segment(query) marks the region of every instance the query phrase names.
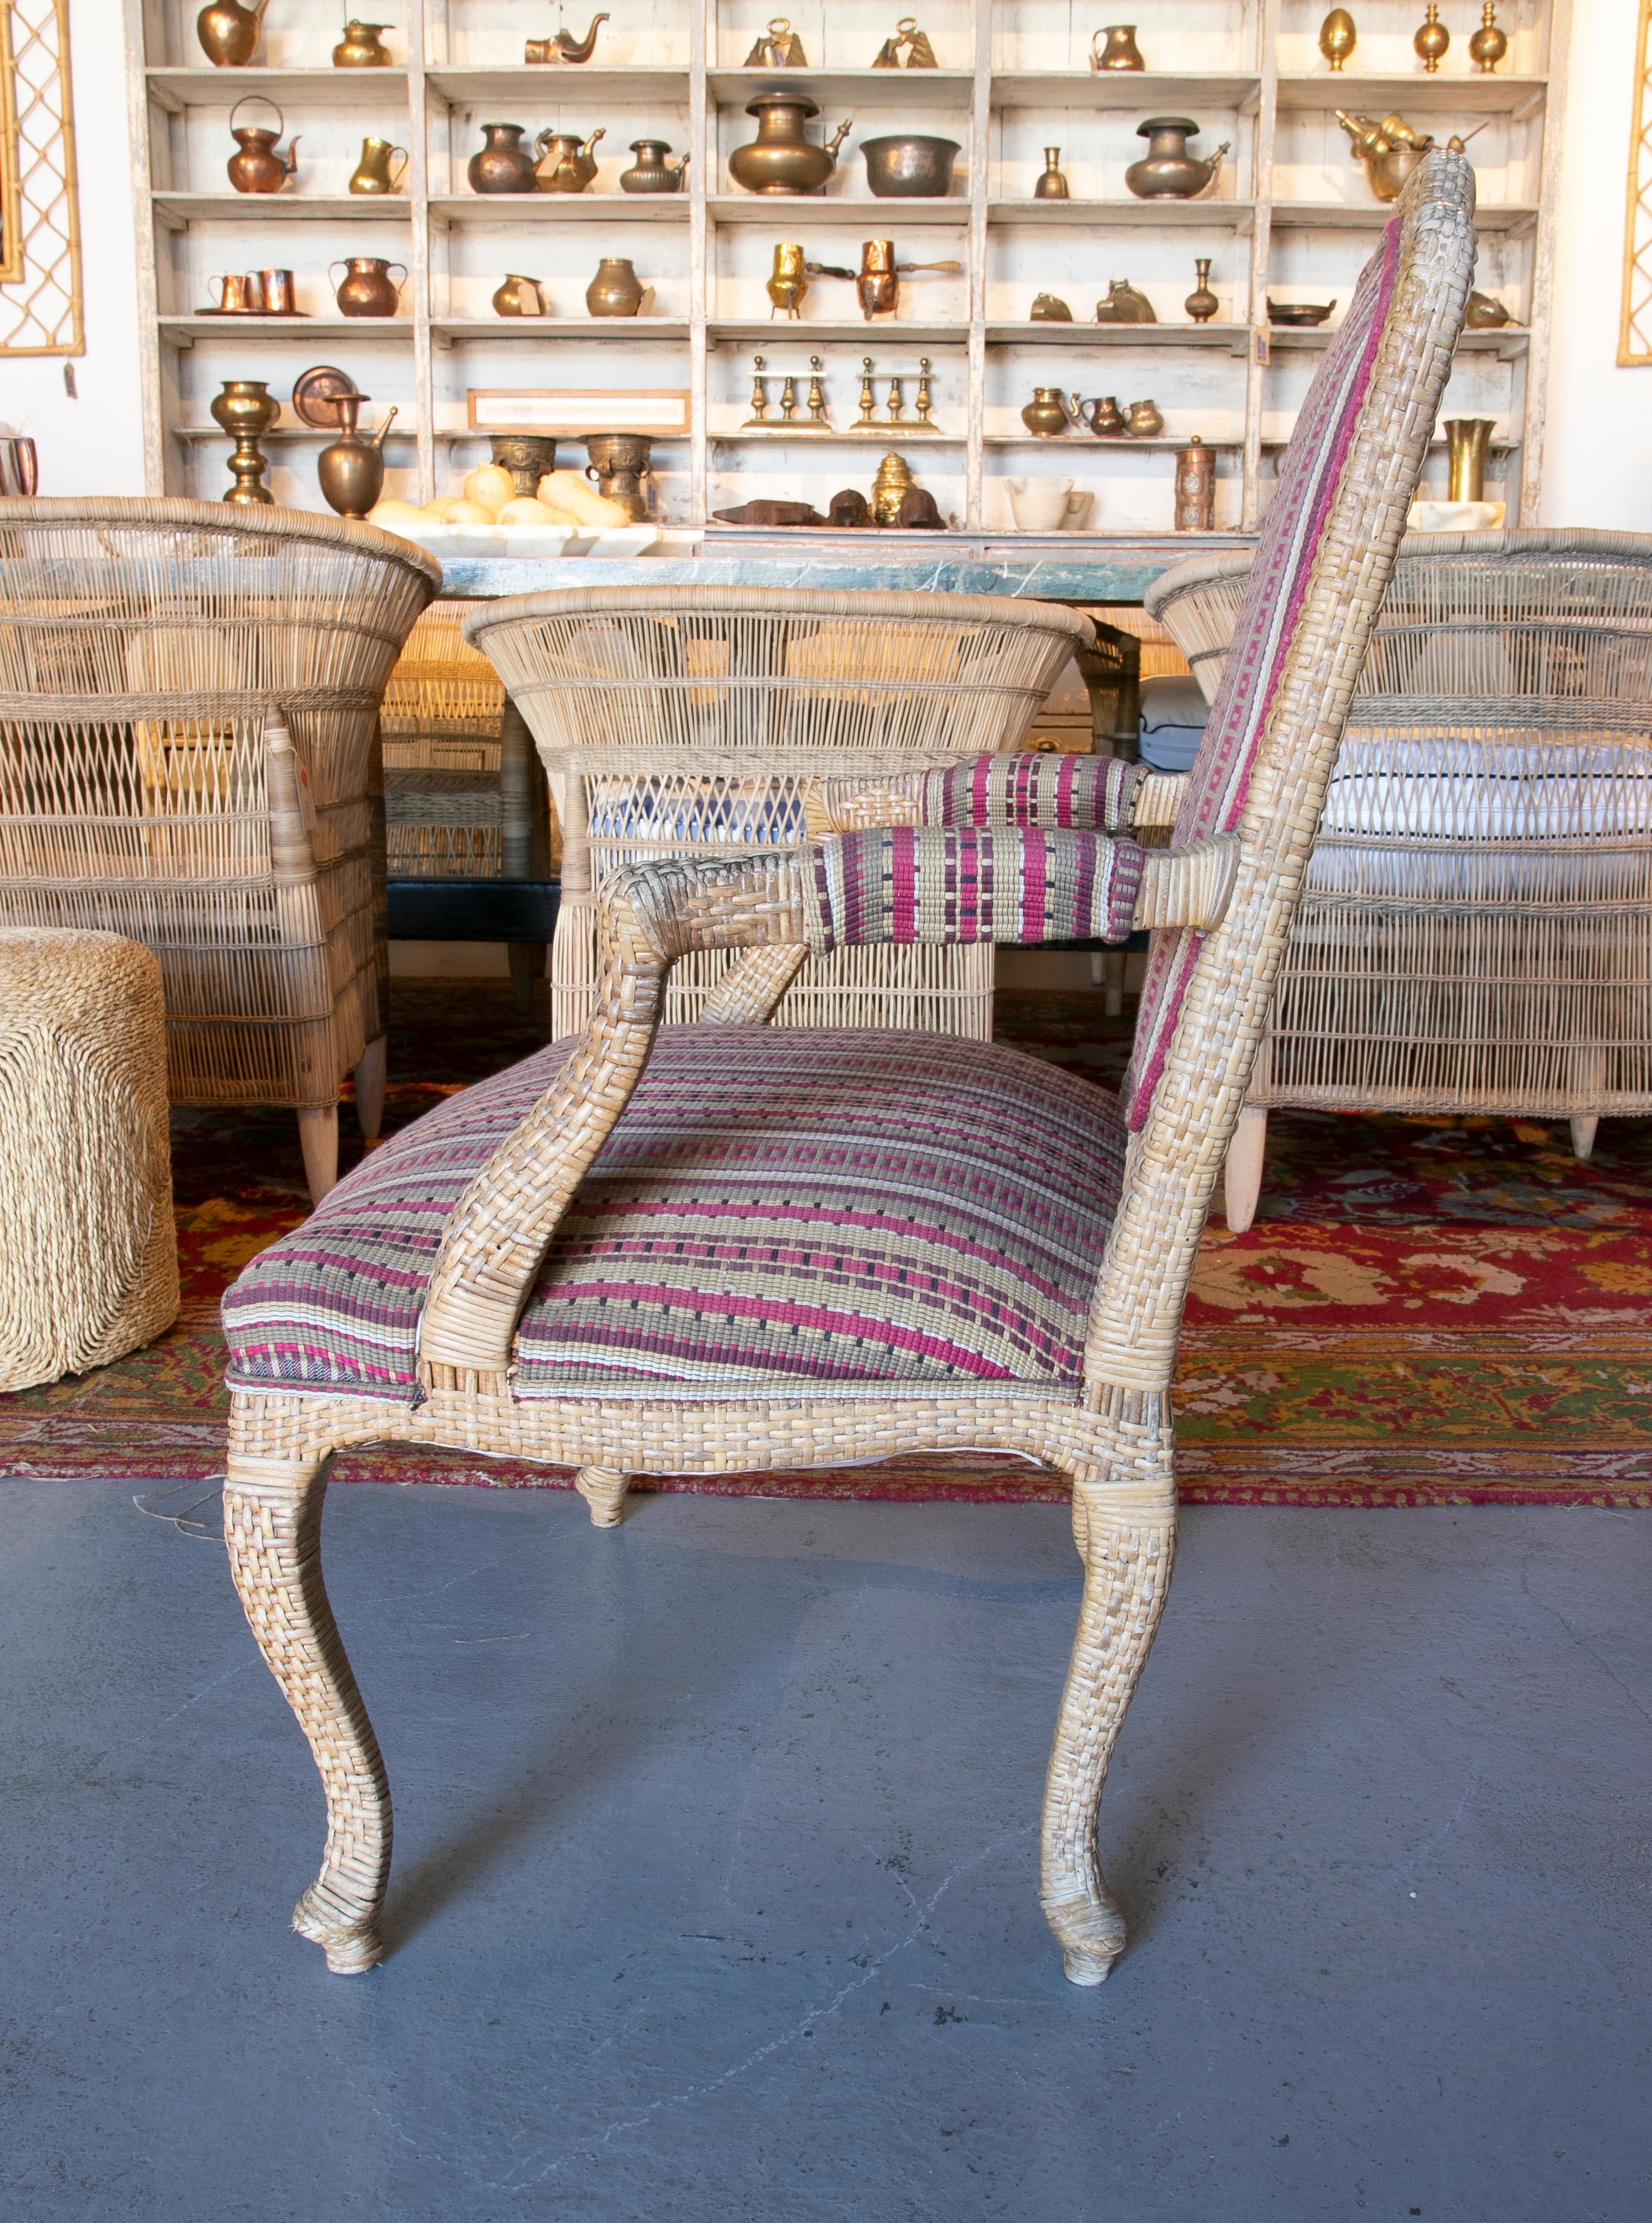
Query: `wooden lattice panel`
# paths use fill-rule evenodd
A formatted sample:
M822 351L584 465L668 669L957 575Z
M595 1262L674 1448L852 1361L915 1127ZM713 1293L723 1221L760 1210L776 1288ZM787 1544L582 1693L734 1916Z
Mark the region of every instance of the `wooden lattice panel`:
M80 248L70 76L66 0L0 0L0 71L6 88L0 115L4 146L0 167L0 352L22 355L75 355L84 352Z
M1633 112L1628 174L1622 306L1617 362L1624 367L1652 362L1652 0L1641 0L1636 41Z

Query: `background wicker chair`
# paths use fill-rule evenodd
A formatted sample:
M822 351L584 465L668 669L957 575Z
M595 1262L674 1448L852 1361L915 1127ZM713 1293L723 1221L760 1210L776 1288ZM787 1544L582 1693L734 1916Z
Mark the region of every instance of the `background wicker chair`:
M822 777L907 772L1016 746L1074 648L1090 642L1091 626L1080 614L995 598L717 587L575 589L531 599L532 618L502 630L490 618L528 603L493 606L486 638L506 686L532 728L555 794L562 844L561 903L551 955L553 1035L576 1030L591 1017L597 983L595 895L608 876L629 863L659 855L728 855L757 847L791 848L803 837L807 790ZM778 1013L782 1023L917 1027L988 1039L992 1023L992 950L977 948L845 948L804 968ZM698 953L678 967L669 991L668 1020L696 1018L732 962L724 953Z
M1260 1188L1268 1109L1288 1106L1568 1118L1578 1156L1589 1156L1601 1115L1652 1112L1652 537L1576 531L1408 537L1402 547L1352 708L1225 1187L1229 1226L1249 1226ZM1174 633L1209 696L1215 692L1249 567L1245 556L1192 563L1165 576L1149 593L1149 608Z
M0 500L0 923L107 929L146 944L160 960L166 1002L169 1094L178 1104L286 1104L297 1109L311 1195L319 1198L336 1179L339 1084L354 1067L364 1133L376 1135L385 1088L374 724L384 685L414 618L440 585L440 568L417 550L374 529L278 509L254 511L182 500Z
M1071 1476L1085 1592L1046 1785L1043 1903L1075 1982L1101 1982L1125 1936L1097 1860L1095 1824L1108 1759L1165 1601L1177 1519L1169 1389L1188 1280L1226 1145L1240 1112L1337 742L1460 329L1473 256L1471 167L1442 150L1420 166L1325 355L1283 463L1224 684L1167 852L1079 826L1163 792L1128 765L1034 756L989 759L916 797L922 827L865 826L804 850L633 864L607 879L598 910L602 979L586 1030L429 1113L353 1172L308 1224L255 1258L224 1300L233 1399L224 1518L232 1566L256 1639L310 1740L328 1798L328 1848L294 1921L342 1973L376 1961L391 1835L385 1769L323 1590L318 1531L329 1458L342 1445L390 1439L573 1464L596 1513L611 1518L631 1472L736 1473L974 1445L1033 1455ZM1124 1098L995 1044L929 1034L765 1026L804 956L846 948L1116 935L1134 923L1159 929ZM562 699L559 596L497 607L468 621L548 746ZM660 1029L669 973L689 954L745 949L694 1025ZM540 653L554 672L543 698L531 685Z

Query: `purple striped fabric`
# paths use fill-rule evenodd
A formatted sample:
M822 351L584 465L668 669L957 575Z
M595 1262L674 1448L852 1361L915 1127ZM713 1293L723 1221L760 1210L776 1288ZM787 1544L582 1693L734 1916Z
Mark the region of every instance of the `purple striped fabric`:
M1347 316L1321 363L1278 469L1278 482L1250 572L1222 675L1174 830L1177 847L1236 829L1242 816L1255 759L1294 640L1308 586L1377 359L1398 274L1401 226L1396 217L1360 275ZM1145 1124L1203 941L1196 929L1175 929L1155 932L1142 993L1133 1055L1123 1092L1128 1124L1134 1130Z
M1100 834L1002 828L878 827L826 837L807 853L804 905L810 946L818 954L857 944L1039 943L1079 939L1122 940L1128 935L1143 867L1143 853L1134 842Z
M642 1080L560 1229L520 1326L514 1394L524 1399L562 1395L573 1385L739 1389L766 1383L1077 1382L1088 1308L1121 1182L1124 1137L1115 1098L1042 1062L999 1047L938 1035L700 1026L663 1029ZM339 1391L407 1401L414 1395L417 1322L443 1228L464 1184L547 1086L573 1043L566 1041L452 1099L386 1143L329 1194L308 1222L252 1260L223 1301L232 1387Z
M1124 834L1133 824L1135 794L1148 768L1117 759L1066 753L1021 752L981 755L925 776L921 822L933 826L1041 828Z

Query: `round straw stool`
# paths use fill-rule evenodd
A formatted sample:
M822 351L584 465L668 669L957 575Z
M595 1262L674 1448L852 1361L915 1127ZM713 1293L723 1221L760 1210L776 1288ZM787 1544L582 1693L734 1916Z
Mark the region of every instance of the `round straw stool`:
M178 1316L179 1295L168 1144L165 1016L160 965L141 944L107 932L13 927L0 929L0 1391L14 1391L111 1362L154 1338Z

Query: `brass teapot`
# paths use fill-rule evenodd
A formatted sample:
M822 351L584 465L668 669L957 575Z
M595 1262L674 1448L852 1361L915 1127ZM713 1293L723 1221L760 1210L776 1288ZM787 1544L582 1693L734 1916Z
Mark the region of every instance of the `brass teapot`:
M1021 409L1021 419L1028 431L1040 438L1055 438L1065 433L1070 423L1084 422L1077 406L1068 400L1062 389L1055 387L1036 387L1033 400Z
M295 135L284 156L276 143L286 126L280 107L261 95L245 96L230 112L228 126L239 150L228 160L227 173L234 190L244 193L278 193L297 171ZM239 126L235 123L241 108L254 101L272 108L278 119L275 129Z
M670 142L659 138L643 138L630 143L630 150L638 157L635 164L622 173L618 182L622 192L634 195L678 192L683 186L691 155L686 152L675 165L668 161Z
M379 34L391 27L386 24L365 22L351 18L346 23L341 41L332 48L331 61L335 68L364 68L391 66L393 58L382 44Z
M1139 198L1191 198L1205 192L1214 183L1231 142L1223 142L1206 161L1190 154L1186 143L1189 138L1201 135L1199 124L1185 117L1155 117L1138 125L1136 134L1149 140L1147 154L1126 169L1125 182L1129 192Z
M242 66L251 61L258 46L267 0L255 0L250 8L241 4L241 0L210 0L198 16L196 27L198 41L213 66Z
M594 15L585 35L578 40L563 28L542 40L527 40L524 44L524 61L530 65L580 65L588 60L594 51L600 26L611 19L606 12Z
M537 134L533 145L538 159L536 170L537 189L542 192L568 194L582 192L597 173L598 162L592 150L606 134L606 127L600 127L582 141L577 132L554 132L547 129Z

